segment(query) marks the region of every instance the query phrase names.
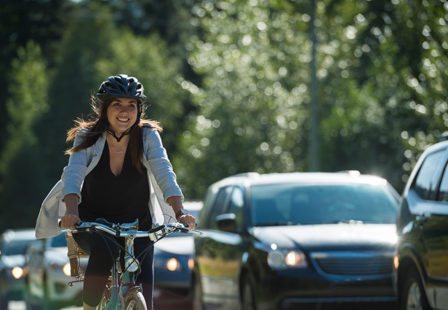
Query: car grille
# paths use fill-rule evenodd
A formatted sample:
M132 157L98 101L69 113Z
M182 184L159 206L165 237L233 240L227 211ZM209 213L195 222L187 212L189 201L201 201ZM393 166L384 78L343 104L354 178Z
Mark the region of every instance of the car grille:
M389 274L392 272L393 264L393 252L320 252L318 253L312 253L311 256L318 267L325 273L333 275L354 276L364 276L385 274Z

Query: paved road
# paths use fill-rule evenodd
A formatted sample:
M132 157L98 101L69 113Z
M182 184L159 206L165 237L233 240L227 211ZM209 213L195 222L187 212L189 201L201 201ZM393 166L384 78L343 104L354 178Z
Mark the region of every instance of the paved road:
M13 301L9 302L8 310L25 310L25 303L21 301ZM68 308L63 308L63 310L82 310L82 307L70 307Z

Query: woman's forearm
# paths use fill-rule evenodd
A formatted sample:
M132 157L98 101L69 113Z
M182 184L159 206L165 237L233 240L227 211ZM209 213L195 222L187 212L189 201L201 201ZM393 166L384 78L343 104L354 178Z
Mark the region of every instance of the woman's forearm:
M74 215L78 216L79 215L78 210L79 199L78 195L74 193L71 193L64 196L64 200L66 207L66 214Z
M78 223L80 219L79 220L79 216L78 207L79 199L78 195L74 193L69 193L71 194L67 194L64 196L64 200L66 207L66 211L65 215L61 217L61 224L60 222L61 227L66 228L75 228L76 223Z
M172 207L175 214L182 209L183 209L183 205L182 198L181 196L172 196L167 198L167 201L171 206Z

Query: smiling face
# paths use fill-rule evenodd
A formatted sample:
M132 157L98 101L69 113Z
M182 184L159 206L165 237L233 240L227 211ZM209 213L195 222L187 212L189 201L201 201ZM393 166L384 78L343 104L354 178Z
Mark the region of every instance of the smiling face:
M130 98L114 98L110 104L107 109L107 117L109 124L110 128L118 135L123 133L132 127L132 125L136 122L138 114L138 103L136 99Z

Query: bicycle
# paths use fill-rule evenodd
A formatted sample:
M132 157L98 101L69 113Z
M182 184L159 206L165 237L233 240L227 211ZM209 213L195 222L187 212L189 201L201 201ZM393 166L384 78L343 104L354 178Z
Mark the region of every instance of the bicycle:
M116 237L123 237L125 240L124 248L120 246L120 253L112 266L110 278L97 309L114 310L147 310L146 304L140 287L135 282L138 274L139 266L139 261L134 255L134 242L135 238L148 237L154 243L172 233L179 232L186 233L191 231L181 223L173 223L161 225L148 231L138 231L138 220L132 223L114 224L101 219L97 219L98 222L81 222L75 229L71 228L64 228L59 230L70 234L74 232L91 232L102 231L107 233ZM124 250L124 265L121 264L121 255Z

